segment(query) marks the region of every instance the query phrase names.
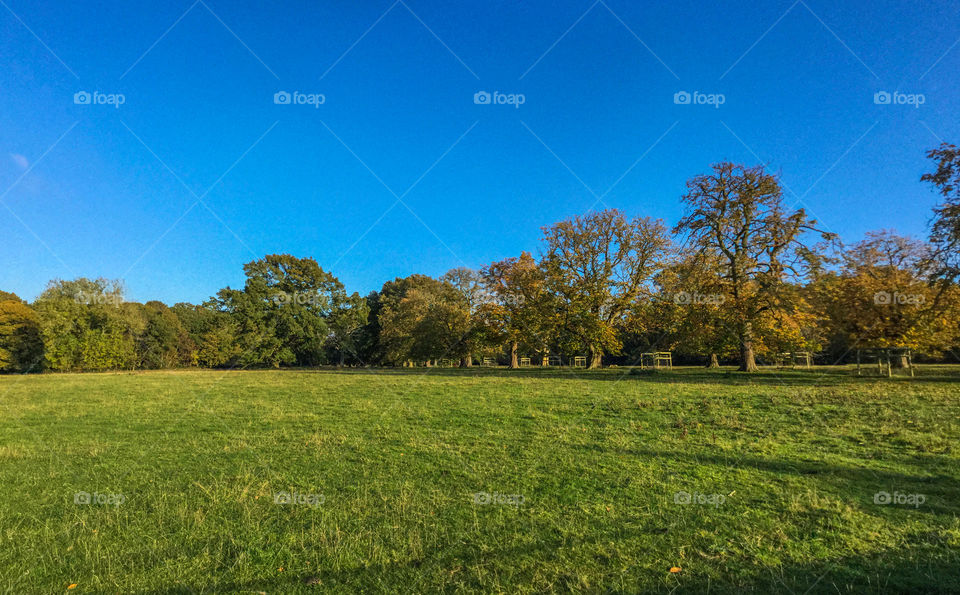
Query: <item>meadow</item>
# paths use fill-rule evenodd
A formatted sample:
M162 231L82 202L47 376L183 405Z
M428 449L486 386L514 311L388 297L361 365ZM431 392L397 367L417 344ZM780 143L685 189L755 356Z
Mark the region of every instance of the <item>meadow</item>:
M847 367L763 371L757 374L695 368L653 373L634 370L488 369L201 370L0 376L0 590L11 593L572 592L820 593L960 592L960 366L922 366L916 379L858 377Z

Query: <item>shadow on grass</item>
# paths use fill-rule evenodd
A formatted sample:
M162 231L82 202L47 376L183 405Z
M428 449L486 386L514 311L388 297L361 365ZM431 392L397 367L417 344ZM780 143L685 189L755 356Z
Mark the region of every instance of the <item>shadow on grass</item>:
M605 449L599 446L573 445L579 449L615 454L619 453L685 463L696 466L711 465L725 470L752 470L780 475L790 475L816 478L819 482L816 489L833 488L835 496L843 495L854 500L867 510L875 510L878 515L890 510L902 510L932 515L958 516L960 499L960 482L956 477L940 474L911 474L893 471L876 470L853 466L842 466L813 461L789 461L751 457L734 457L719 455L702 455L673 451L666 452L640 448L622 449ZM908 506L874 504L873 497L879 492L892 493L896 491L907 493L922 493L927 497L922 506L916 508ZM925 462L914 462L917 467L923 467Z
M857 383L960 383L960 366L934 366L920 369L914 378L900 372L892 378L869 375L857 376L854 368L847 366L824 366L802 370L763 368L757 373L743 373L731 368L709 369L700 367L676 368L672 371L657 371L626 367L589 370L578 368L546 368L535 366L516 369L501 367L442 368L367 368L333 367L280 369L289 371L362 375L458 378L480 378L484 377L503 378L545 379L620 382L649 382L663 384L704 384L762 386L836 386Z
M729 559L719 563L693 551L679 574L669 575L669 564L665 563L662 572L643 568L625 569L621 563L612 563L605 573L605 583L591 585L587 592L623 593L646 592L735 593L960 593L960 562L957 551L951 548L948 536L936 531L911 532L900 548L793 564L766 565L753 558ZM571 564L565 554L609 542L611 538L648 540L647 549L658 549L657 539L664 540L663 549L670 549L668 538L651 536L654 531L644 529L608 534L542 541L536 546L499 547L493 551L482 551L478 544L461 544L457 547L443 549L423 559L330 571L321 570L306 576L291 575L247 582L161 589L150 592L164 595L207 592L254 593L268 592L299 593L336 592L350 593L437 592L498 592L507 585L484 583L469 571L482 564L489 576L503 577L511 592L585 592L576 569L561 570ZM444 584L430 585L430 577L445 577Z

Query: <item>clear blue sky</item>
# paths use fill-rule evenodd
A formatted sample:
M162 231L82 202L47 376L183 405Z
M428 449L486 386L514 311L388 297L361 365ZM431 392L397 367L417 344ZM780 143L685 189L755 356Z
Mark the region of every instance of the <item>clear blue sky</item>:
M1 0L0 13L0 287L32 300L52 277L121 277L132 300L201 301L225 285L242 285L242 264L270 252L314 257L354 291L377 290L386 279L418 272L436 276L461 263L473 267L539 247L540 226L605 205L677 222L684 181L719 160L767 163L825 227L854 242L869 230L887 227L922 237L936 196L918 180L929 167L923 153L943 140L960 141L960 4L954 1L740 2L450 2L419 0L315 3L197 1L72 3ZM274 104L278 91L324 94L323 106ZM123 95L123 105L77 105L73 95L81 91ZM475 104L478 91L525 95L521 106ZM876 105L873 94L882 91L923 96L923 105ZM724 94L722 106L674 104L674 93Z

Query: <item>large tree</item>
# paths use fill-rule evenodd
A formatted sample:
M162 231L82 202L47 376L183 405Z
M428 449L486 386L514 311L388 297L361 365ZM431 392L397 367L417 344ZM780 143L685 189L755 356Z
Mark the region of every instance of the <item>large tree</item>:
M939 148L928 151L927 156L936 163L936 171L922 175L921 179L934 185L943 198L943 202L934 208L934 216L932 221L930 239L934 249L931 260L934 265L933 280L950 283L960 280L960 150L955 145L944 143Z
M483 269L481 273L484 283L493 298L486 304L485 315L491 326L509 346L511 368L518 368L518 348L522 344L547 356L556 316L546 286L546 274L529 252L522 252L519 258L510 258L493 263Z
M460 360L460 367L471 367L473 354L478 350L482 350L490 340L490 332L485 319L482 315L485 306L490 303L491 297L487 289L482 282L481 274L474 270L466 267L457 267L444 274L440 279L454 288L462 297L467 308L470 320L469 325L469 330L463 338L464 348Z
M755 355L757 327L765 315L778 311L786 311L792 306L783 300L787 295L785 284L790 280L801 278L820 262L817 253L803 241L806 232L819 232L826 240L832 237L815 229L815 221L807 216L803 209L790 211L784 204L778 176L766 172L763 166L748 167L727 162L713 164L711 173L696 176L686 182L687 192L681 197L687 212L674 229L675 233L682 234L686 248L700 251L719 262L721 285L739 346L741 371L757 371Z
M328 332L327 318L347 300L342 282L319 266L314 259L274 254L244 265L246 280L243 290L224 288L217 295L213 302L219 310L229 313L234 321L234 330L240 348L239 363L243 365L317 365L322 363Z
M386 360L393 363L426 361L428 365L441 358L458 359L465 356L470 347L468 342L471 326L469 307L462 294L450 284L423 275L412 276L386 283L380 294L381 304L379 323L381 327L380 339Z
M102 279L79 278L74 280L53 280L32 305L40 320L45 349L46 364L52 369L63 371L124 369L136 367L136 338L142 330L135 306L124 303L121 282Z
M145 320L143 331L139 334L138 349L141 366L145 368L169 368L192 363L193 343L174 311L160 301L149 301L140 308Z
M834 358L841 359L856 348L909 348L934 353L947 349L956 332L956 288L948 288L940 294L940 307L934 307L937 292L926 275L931 251L931 246L917 240L884 230L867 234L863 240L843 252L840 270L822 273L811 286L820 314L823 331L829 339Z
M561 332L568 337L566 344L587 349L590 354L590 368L601 368L603 353L617 353L621 346L616 330L636 300L650 290L651 282L669 251L670 241L662 221L639 217L629 221L620 210L611 209L575 217L544 228L547 247L544 262L549 290L558 300L561 313L559 320Z
M730 330L729 312L723 307L726 296L721 287L719 260L703 253L688 250L681 253L655 277L656 291L652 299L639 303L634 309L624 330L634 336L631 342L635 344L634 362L639 360L639 352L655 350L670 350L682 355L694 357L706 357L707 367L719 367L719 357L730 357L736 350L736 341Z

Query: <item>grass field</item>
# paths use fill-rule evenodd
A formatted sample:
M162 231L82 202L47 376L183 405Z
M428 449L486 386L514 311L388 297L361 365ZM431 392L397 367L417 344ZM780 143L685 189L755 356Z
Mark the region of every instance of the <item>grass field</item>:
M0 377L0 591L16 593L72 593L505 592L960 592L960 367L925 367L916 379L857 378L847 369L771 372L748 376L726 370L681 369L671 373L629 374L624 369L574 373L568 370L196 371Z

